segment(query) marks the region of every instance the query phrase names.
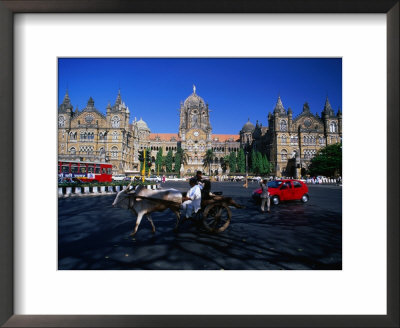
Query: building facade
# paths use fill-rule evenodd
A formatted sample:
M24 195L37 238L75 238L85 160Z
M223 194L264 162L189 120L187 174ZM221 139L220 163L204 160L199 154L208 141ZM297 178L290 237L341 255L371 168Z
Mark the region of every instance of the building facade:
M321 148L333 144L342 142L342 114L340 109L335 113L327 97L321 115L311 113L310 108L307 102L303 105L302 112L294 118L292 108L285 109L279 96L273 112L268 114L268 126L264 127L257 121L255 127L251 122L247 122L243 127L240 133L241 146L250 149L254 149L266 154L272 165L272 174L276 176L299 177L305 174L311 160Z
M255 126L248 120L238 134L212 134L209 105L197 93L194 85L193 92L180 104L178 133L152 133L146 122L135 118L130 124L130 111L123 101L119 91L114 105L108 104L104 116L94 105L94 100L90 97L84 110L74 109L67 92L58 109L58 152L60 160L71 160L101 162L110 162L113 166L113 174L126 174L131 175L140 174L139 152L149 148L152 165L151 169L155 174L155 161L158 150L163 149L164 156L171 150L174 157L180 147L184 152L186 160L177 171L173 166L174 171L184 175L192 175L198 170L219 174L223 173L224 158L232 152L237 153L242 148L248 151L257 150L266 155L271 163L273 175L299 177L307 169L311 159L320 148L342 141L342 114L339 108L336 115L327 98L321 116L312 114L308 104L304 104L302 112L295 118L291 109L286 110L279 96L275 108L268 115L268 123L266 127L257 121ZM214 158L210 166L205 169L203 165L206 151L212 149Z

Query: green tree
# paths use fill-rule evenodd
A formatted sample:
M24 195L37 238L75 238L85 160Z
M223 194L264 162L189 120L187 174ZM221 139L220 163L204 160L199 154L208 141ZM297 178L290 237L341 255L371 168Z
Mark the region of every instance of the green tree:
M220 163L221 165L221 167L224 173L225 173L227 169L229 166L229 157L227 154L225 157L224 155L222 162Z
M178 176L180 172L181 160L181 152L179 152L179 150L175 153L174 164L174 172L178 174Z
M329 145L319 150L315 157L311 159L311 162L309 166L309 173L314 176L321 175L330 177L334 177L342 174L342 143L337 143L335 144Z
M172 150L169 150L166 156L165 157L165 168L167 173L173 172L172 171L172 167L173 159Z
M229 163L230 173L232 173L236 172L236 156L234 152L231 152L229 156Z
M256 166L255 164L256 173L262 174L263 172L263 160L262 155L261 153L257 151L256 154Z
M212 149L208 149L206 152L206 153L203 160L203 166L204 168L208 167L209 175L210 177L211 175L211 165L213 162L214 157L214 153L213 153Z
M155 169L157 174L160 174L158 173L162 172L163 160L163 150L161 146L159 150L157 153L155 163Z
M241 173L244 173L246 168L245 167L246 163L245 162L245 154L243 149L240 149L237 156L237 171Z
M251 172L256 173L257 173L257 160L256 151L253 149L251 152L251 157L250 155L251 160L251 164L250 169L251 167Z
M182 163L185 164L187 164L188 158L188 156L185 150L180 147L179 146L175 154L175 156L174 164L175 164L174 168L174 172L180 175L180 168Z
M270 164L268 160L266 155L265 154L262 156L263 172L261 173L265 174L269 174L271 169Z

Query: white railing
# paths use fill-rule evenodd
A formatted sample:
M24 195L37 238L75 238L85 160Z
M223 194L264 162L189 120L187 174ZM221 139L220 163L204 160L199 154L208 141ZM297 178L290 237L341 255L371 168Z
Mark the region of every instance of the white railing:
M341 184L341 182L336 179L334 179L322 177L323 178L310 178L306 179L306 183L309 184Z
M126 189L127 186L123 185L118 185L116 186L96 186L90 187L86 186L82 187L78 186L70 187L58 187L58 197L60 198L67 197L80 196L97 195L101 195L114 194L122 190ZM151 185L147 185L146 188L149 189L156 190L158 186L155 184Z

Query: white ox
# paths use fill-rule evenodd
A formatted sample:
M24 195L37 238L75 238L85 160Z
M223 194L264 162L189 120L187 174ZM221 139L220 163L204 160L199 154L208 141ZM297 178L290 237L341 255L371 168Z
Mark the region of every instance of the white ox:
M126 189L118 193L112 205L112 206L131 210L133 214L137 216L136 224L134 230L130 236L134 236L143 217L145 215L151 224L153 233L155 233L155 227L150 214L157 211L163 211L170 208L175 214L177 218L175 230L178 228L180 217L180 207L182 203L182 193L175 189L163 189L153 190L147 189L143 186L139 186L134 190L129 190L130 183Z

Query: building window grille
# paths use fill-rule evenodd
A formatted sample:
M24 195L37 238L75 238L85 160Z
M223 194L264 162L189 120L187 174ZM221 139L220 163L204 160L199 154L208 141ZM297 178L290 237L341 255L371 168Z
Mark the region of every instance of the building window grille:
M111 148L111 157L114 158L118 158L118 148L114 146L114 147Z

